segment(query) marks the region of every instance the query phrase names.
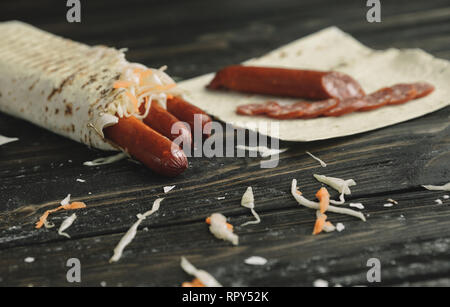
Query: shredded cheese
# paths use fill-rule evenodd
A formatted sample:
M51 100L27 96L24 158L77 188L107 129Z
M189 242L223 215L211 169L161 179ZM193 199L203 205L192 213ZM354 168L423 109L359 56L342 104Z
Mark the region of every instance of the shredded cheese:
M315 160L319 162L322 167L326 167L327 165L324 161L312 154L308 151L306 151L307 154Z
M450 191L450 182L446 184L441 186L431 185L422 185L425 189L433 191Z
M16 141L20 140L17 138L11 138L0 135L0 146L3 145Z
M252 256L244 260L244 263L250 265L260 266L264 265L269 261L266 258L258 256Z
M167 186L163 187L164 193L168 193L169 192L177 186L174 185L172 186Z
M437 199L435 200L436 204L441 205L443 204L443 201L441 199Z
M345 228L345 225L341 223L337 223L336 225L336 229L338 232L342 232Z
M102 165L111 164L118 161L125 159L129 156L125 153L120 153L115 155L107 157L99 158L92 161L87 161L83 163L83 165L88 166L98 166Z
M159 210L161 201L165 198L157 198L154 202L151 210L148 211L143 214L138 214L137 216L138 220L133 224L127 232L121 239L115 248L114 253L109 262L111 263L119 261L122 256L123 252L127 245L131 243L135 237L139 226L146 218L154 213Z
M193 265L184 257L181 257L181 268L188 274L195 277L201 284L207 287L222 287L222 286L212 275L207 272L203 270L199 270ZM198 282L194 282L194 286L201 286ZM183 286L192 286L192 284L189 285L183 284Z
M245 207L250 209L252 213L256 220L254 221L249 221L245 223L242 224L241 227L251 224L259 224L261 221L260 217L254 209L255 205L254 204L254 196L253 192L252 187L248 187L241 200L241 206Z
M124 93L124 99L115 104L111 104L108 110L110 114L116 114L120 117L125 117L134 116L140 119L144 118L148 115L151 105L151 101L156 100L164 106L166 105L168 95L170 90L176 87L176 83L163 71L168 67L164 66L159 69L148 68L139 64L131 64L126 67L123 72L120 80L116 81L112 87ZM142 113L141 106L144 106L144 112Z
M365 209L364 205L361 203L350 203L349 206L352 207L362 210L363 209Z
M353 179L345 180L340 178L330 177L322 175L314 174L313 176L320 182L321 182L328 185L339 192L340 194L339 201L331 200L329 202L335 205L341 205L345 203L345 199L344 195L350 195L351 191L349 187L357 185L356 184L356 183Z
M323 279L319 279L315 281L314 281L313 285L315 286L313 287L328 287L329 285L328 281L322 280Z
M58 234L62 236L64 236L70 239L71 238L67 233L63 232L68 229L73 223L77 217L77 216L75 213L65 219L61 225L58 231Z
M320 210L320 206L318 202L311 201L302 196L301 192L297 190L297 180L293 178L291 186L291 193L292 195L300 205L304 206L308 208L316 210ZM327 211L335 213L348 215L356 217L362 220L362 221L366 221L366 219L364 215L360 212L345 208L341 208L333 206L330 205L327 210Z
M225 216L219 213L214 213L205 221L210 225L209 228L210 231L216 238L231 242L234 245L238 245L239 239L237 235L233 233L233 227L227 223L227 220Z

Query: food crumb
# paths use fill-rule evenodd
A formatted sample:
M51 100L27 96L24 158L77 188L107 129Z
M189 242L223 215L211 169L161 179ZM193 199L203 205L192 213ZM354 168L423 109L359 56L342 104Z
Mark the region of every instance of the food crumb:
M265 265L267 263L267 259L264 258L259 256L252 256L244 260L245 263L249 265Z
M382 206L386 207L393 207L394 204L392 203L387 203Z
M436 204L441 205L443 204L443 201L440 199L436 199L435 202Z
M76 179L77 182L85 183L86 181L87 180L80 179Z
M396 205L398 205L398 201L394 200L390 198L388 199L387 200L387 201Z
M444 194L443 199L449 199L450 197L449 195L445 195Z
M226 198L224 197L218 197L217 200L224 200Z
M336 225L336 229L338 232L342 232L345 228L345 225L341 223L337 223Z
M107 285L108 284L104 281L103 281L99 284L103 287L106 287Z
M350 203L349 206L352 207L357 208L363 210L361 209L365 209L364 205L361 203Z
M164 192L164 193L168 193L169 192L177 186L174 185L172 186L166 186L163 188Z
M328 287L329 283L326 281L321 279L317 279L319 280L314 281L313 285L315 286L313 287Z
M33 257L27 257L23 260L27 263L33 263L35 260L35 258Z

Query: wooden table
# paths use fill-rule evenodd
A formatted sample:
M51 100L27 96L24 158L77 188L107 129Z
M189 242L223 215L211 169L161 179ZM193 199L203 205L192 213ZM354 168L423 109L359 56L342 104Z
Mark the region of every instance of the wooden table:
M0 114L0 134L17 137L20 141L0 147L0 286L20 286L79 285L66 282L66 260L78 257L82 267L82 286L142 286L177 286L191 278L179 268L180 257L184 255L195 265L208 271L225 286L311 286L316 279L324 279L332 285L369 285L366 279L368 258L379 258L382 266L382 285L450 285L450 200L445 200L442 206L434 202L446 193L423 190L420 184L444 184L450 180L450 107L427 116L380 130L354 136L311 143L281 143L290 149L281 155L279 166L273 170L259 168L260 158L191 158L189 170L174 180L161 178L140 165L127 161L100 167L85 167L82 162L109 155L56 135L20 120ZM1 20L20 19L57 34L90 44L103 44L129 48L128 59L154 67L168 65L170 74L181 80L216 70L223 66L261 55L276 47L331 25L336 25L371 47L381 49L392 47L422 48L441 58L450 59L450 8L448 0L420 1L382 1L382 23L372 25L365 20L365 1L285 0L169 1L100 1L82 1L82 24L70 24L65 21L66 7L59 1L44 0L31 2L1 1ZM297 204L290 194L291 179L297 178L305 195L311 199L320 185L311 177L314 172L342 178L354 178L357 182L349 201L363 203L368 219L366 223L351 217L328 214L331 220L345 224L345 231L311 236L315 213ZM209 232L204 218L214 212L224 213L235 226L252 219L249 210L240 207L240 199L247 186L253 187L262 224L235 228L241 240L238 248L216 239ZM34 229L34 223L45 210L54 208L69 192L74 200L86 202L88 208L77 212L78 218L69 230L72 240L59 236L55 229ZM128 246L120 263L108 264L113 248L136 219L136 214L149 210L156 197L166 197L159 212L143 222L134 241ZM267 257L269 264L259 267L246 265L243 260L252 255ZM304 152L309 151L327 161L328 167L324 170ZM50 218L57 225L73 212L62 212ZM389 209L383 206L389 197L400 203ZM164 196L163 186L176 185L175 189ZM34 263L25 263L26 257L34 257Z

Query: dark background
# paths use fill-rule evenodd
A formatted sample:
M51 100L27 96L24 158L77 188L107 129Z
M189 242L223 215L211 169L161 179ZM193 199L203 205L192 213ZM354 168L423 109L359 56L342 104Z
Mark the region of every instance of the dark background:
M139 165L126 161L107 166L89 168L82 165L84 161L108 155L0 113L0 134L19 137L20 141L0 147L0 285L67 285L65 261L75 256L82 262L82 286L99 286L103 280L108 286L176 286L190 279L179 267L180 256L185 255L198 267L208 270L225 286L311 286L316 279L325 279L332 285L366 285L367 259L377 256L382 262L382 285L450 285L450 263L448 253L450 242L450 213L449 200L438 206L434 201L445 193L422 190L420 184L445 184L450 178L449 107L422 118L368 133L328 141L307 143L282 143L291 149L283 154L278 169L259 169L259 159L190 159L190 169L176 179L161 178ZM128 49L127 58L152 67L169 66L168 73L180 80L215 71L223 66L240 62L331 25L336 25L370 47L377 48L421 48L441 58L450 59L450 1L382 1L382 23L372 25L366 21L366 1L284 0L234 1L82 1L82 23L66 23L66 1L1 1L0 5L0 21L19 19L59 35L92 45L101 44ZM311 178L314 172L344 178L354 178L358 182L349 201L363 202L369 215L367 224L346 216L330 215L331 221L345 223L346 231L311 237L315 213L299 207L289 193L291 178L298 179L306 196L312 198L320 185ZM209 234L204 218L214 212L223 212L235 226L251 219L249 212L239 206L242 194L250 184L254 189L257 211L261 214L262 224L236 229L241 242L238 248L217 240ZM74 200L85 201L89 208L77 212L78 218L68 232L73 236L71 240L58 236L55 230L35 230L33 225L45 210L55 207L70 192ZM117 242L136 219L136 214L148 210L156 197L163 196L162 187L173 184L177 186L167 197L158 213L143 223L135 240L126 250L121 262L111 265L108 261ZM270 261L265 267L251 267L242 263L245 258L253 255L264 256ZM325 170L305 154L306 149L319 156L330 165ZM73 212L61 212L50 219L57 224ZM399 201L399 206L384 208L387 197ZM29 255L37 259L31 265L23 261ZM86 179L86 183L75 182L77 178Z

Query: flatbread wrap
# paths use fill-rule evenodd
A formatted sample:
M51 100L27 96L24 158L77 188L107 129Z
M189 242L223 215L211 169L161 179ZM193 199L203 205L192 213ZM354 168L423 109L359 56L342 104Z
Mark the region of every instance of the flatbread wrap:
M161 69L153 69L140 64L127 62L124 51L102 46L89 46L56 36L19 21L0 22L0 111L25 120L86 145L103 150L122 150L136 158L155 171L163 175L174 176L185 170L188 164L186 156L180 147L171 141L179 135L171 133L171 127L178 119L168 114L166 107L167 101L175 98L172 93L176 87L175 82ZM190 131L186 132L186 125L180 125L180 136L190 142ZM191 111L182 120L187 120L194 116Z

